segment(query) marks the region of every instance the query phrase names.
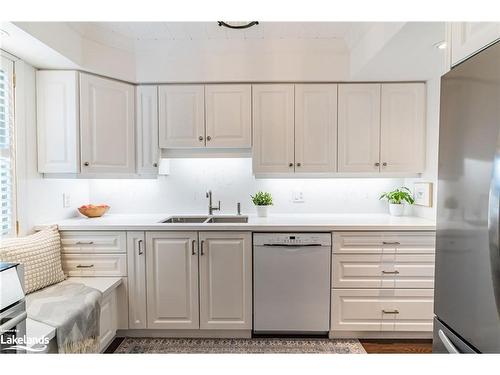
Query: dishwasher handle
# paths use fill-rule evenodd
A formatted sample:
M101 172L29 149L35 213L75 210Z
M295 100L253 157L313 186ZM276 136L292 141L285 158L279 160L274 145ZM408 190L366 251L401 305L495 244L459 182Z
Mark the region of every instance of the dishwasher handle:
M263 244L263 246L268 247L308 247L319 247L324 246L321 244Z

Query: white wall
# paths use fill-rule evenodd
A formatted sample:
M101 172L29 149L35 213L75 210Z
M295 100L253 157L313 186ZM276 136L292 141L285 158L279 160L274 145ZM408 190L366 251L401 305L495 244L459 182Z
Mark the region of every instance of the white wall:
M368 178L320 179L255 179L252 175L251 158L231 158L229 159L172 159L170 167L170 175L161 177L157 180L90 180L90 200L94 203L108 203L111 207L110 213L206 213L208 204L205 192L211 188L213 192L214 203L221 199L223 213L231 214L236 212L236 203L241 201L243 213L255 213L249 196L259 190L264 190L272 193L274 200L273 213L387 213L387 203L377 200L381 192L401 186L403 179L372 179ZM292 195L295 190L303 191L305 203L292 203Z
M18 195L17 208L21 234L31 232L34 225L46 222L75 216L77 207L87 202L89 198L89 185L87 180L67 180L45 179L37 172L36 121L35 68L18 60L15 64L16 80L16 110L15 114L17 139L16 150L17 155L16 159L17 163L16 167L18 184L17 189ZM71 195L71 206L63 209L63 192Z

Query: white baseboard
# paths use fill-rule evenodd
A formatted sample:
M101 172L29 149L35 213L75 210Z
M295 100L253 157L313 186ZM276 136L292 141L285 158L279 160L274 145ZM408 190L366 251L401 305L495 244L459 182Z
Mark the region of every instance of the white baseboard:
M148 337L155 338L252 338L252 330L201 330L197 329L189 330L166 330L144 329L130 329L126 330L117 330L117 337Z
M433 332L376 332L364 331L366 332L358 331L330 331L329 334L329 338L332 339L338 338L345 339L408 339L433 339Z

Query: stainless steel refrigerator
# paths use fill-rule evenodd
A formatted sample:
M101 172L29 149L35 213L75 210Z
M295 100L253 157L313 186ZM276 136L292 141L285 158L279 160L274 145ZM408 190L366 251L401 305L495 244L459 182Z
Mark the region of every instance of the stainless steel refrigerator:
M433 351L440 353L454 352L473 353L500 353L500 250L499 246L500 176L500 41L454 68L441 79L440 129L438 184L435 289L435 311Z

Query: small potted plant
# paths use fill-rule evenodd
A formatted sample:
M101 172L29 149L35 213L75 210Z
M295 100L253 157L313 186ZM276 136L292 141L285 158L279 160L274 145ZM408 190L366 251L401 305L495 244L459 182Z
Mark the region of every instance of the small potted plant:
M411 191L406 187L402 187L389 192L385 192L381 195L379 199L386 199L389 203L389 211L392 216L402 216L404 213L405 203L412 204L414 203L414 199L411 194Z
M251 196L252 201L255 206L256 206L257 210L257 216L260 217L267 217L268 215L268 207L272 205L273 203L271 194L268 192L264 192L260 191L255 194L256 195Z

